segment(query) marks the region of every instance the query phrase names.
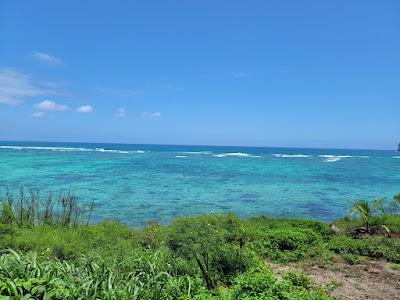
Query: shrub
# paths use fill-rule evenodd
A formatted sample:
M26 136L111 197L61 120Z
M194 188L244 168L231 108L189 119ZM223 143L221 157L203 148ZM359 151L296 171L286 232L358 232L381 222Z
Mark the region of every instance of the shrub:
M309 289L312 287L312 283L310 278L305 274L300 272L296 272L290 271L292 272L285 272L283 275L283 279L287 280L294 286L303 288L308 290Z
M390 263L389 266L392 270L400 271L400 264L392 263Z
M394 240L383 237L377 237L366 239L353 239L349 237L345 236L339 236L329 241L329 248L335 252L341 254L352 254L371 257L376 258L385 258L390 261L396 263L400 262L400 240Z
M296 261L316 254L322 250L322 240L321 236L310 229L301 228L297 229L288 227L290 228L274 229L268 231L261 240L255 241L254 245L255 249L261 253L265 257L272 260L283 262Z
M366 264L367 262L367 260L365 258L358 255L353 254L349 253L346 253L342 255L343 260L348 264L353 265L362 264Z
M194 261L197 265L206 285L209 289L213 289L219 277L228 279L246 268L245 257L242 252L241 248L243 239L240 221L233 215L219 216L213 215L188 218L181 218L174 221L168 229L166 237L166 245L179 257Z
M272 296L272 288L275 284L277 280L271 270L265 269L252 269L245 273L240 275L236 278L234 287L233 291L233 295L234 299L243 299L247 297L251 297Z
M286 275L290 280L278 280L271 271L265 268L259 268L257 269L252 269L240 275L236 278L234 287L233 288L233 299L285 299L290 300L295 299L324 300L322 299L332 299L321 290L311 290L309 291L301 285L308 285L307 277L297 274ZM294 285L291 280L293 280L298 285Z

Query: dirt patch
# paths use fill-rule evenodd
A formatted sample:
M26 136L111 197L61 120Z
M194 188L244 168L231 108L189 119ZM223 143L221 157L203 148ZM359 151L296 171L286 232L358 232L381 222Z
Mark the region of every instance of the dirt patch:
M400 271L395 271L389 268L388 263L384 261L370 260L368 264L352 265L345 263L340 257L336 257L334 260L323 265L316 265L311 262L304 262L287 265L282 265L271 263L266 263L279 275L285 272L297 270L308 274L315 284L317 286L324 289L331 295L340 299L378 299L376 300L400 299Z

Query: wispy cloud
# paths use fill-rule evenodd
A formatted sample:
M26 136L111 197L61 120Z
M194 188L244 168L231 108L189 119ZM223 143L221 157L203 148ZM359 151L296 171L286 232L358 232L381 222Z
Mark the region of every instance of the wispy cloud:
M49 64L56 65L62 65L63 63L64 62L60 59L52 55L42 52L34 51L33 53L32 51L32 56L36 59Z
M77 112L82 113L89 113L93 112L93 107L90 105L84 105L82 106L81 106L77 108Z
M119 118L124 117L125 117L125 108L121 107L117 109L115 114L113 115L116 117L121 117Z
M159 112L142 112L141 115L143 118L156 118L161 117L161 113Z
M33 116L33 117L37 118L41 118L45 116L45 113L40 111L38 112L36 112L32 114Z
M0 104L16 105L21 103L24 98L29 97L40 96L52 93L49 90L39 87L33 84L29 76L18 72L12 69L0 68Z
M69 109L69 107L67 105L63 104L59 104L49 100L45 100L35 105L35 107L42 110L55 111L64 111Z

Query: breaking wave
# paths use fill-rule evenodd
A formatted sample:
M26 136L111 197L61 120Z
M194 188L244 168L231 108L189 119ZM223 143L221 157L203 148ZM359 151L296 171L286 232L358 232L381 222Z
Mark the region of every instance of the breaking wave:
M66 152L90 152L95 151L93 152L114 153L126 154L135 153L146 153L146 151L140 150L131 151L123 150L118 150L99 148L92 148L70 147L52 147L26 146L0 146L0 149L22 150L45 150L49 151Z
M215 154L212 156L217 157L248 157L253 157L257 158L262 156L257 155L253 155L246 153L238 152L234 152L232 153L227 153Z
M299 154L271 154L274 156L280 158L307 158L311 157L311 155Z

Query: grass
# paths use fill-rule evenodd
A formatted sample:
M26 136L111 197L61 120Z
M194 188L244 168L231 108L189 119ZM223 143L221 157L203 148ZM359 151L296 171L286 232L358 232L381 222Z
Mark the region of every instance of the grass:
M241 220L232 214L177 218L169 226L161 226L153 222L141 229L133 229L116 222L105 222L89 225L90 215L88 207L80 203L75 196L69 198L65 195L52 198L53 208L49 208L49 201L42 201L38 198L14 197L4 199L0 221L0 295L12 299L320 299L331 299L327 293L339 286L334 281L324 289L317 288L306 274L286 271L280 279L267 267L265 262L288 263L299 261L312 261L318 264L331 260L335 255L340 255L347 264L366 264L370 258L386 259L395 270L400 262L400 241L395 235L400 232L400 215L370 216L369 227L385 224L390 230L393 236L377 233L360 238L353 237L352 230L364 226L364 221L353 218L346 218L335 221L335 226L341 229L338 235L327 224L316 221L260 217Z

